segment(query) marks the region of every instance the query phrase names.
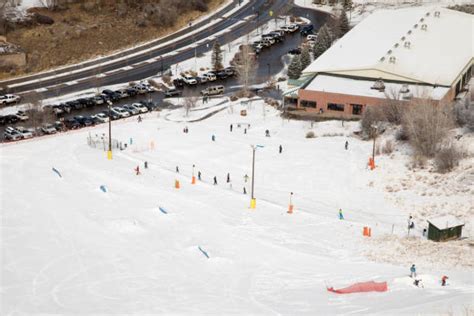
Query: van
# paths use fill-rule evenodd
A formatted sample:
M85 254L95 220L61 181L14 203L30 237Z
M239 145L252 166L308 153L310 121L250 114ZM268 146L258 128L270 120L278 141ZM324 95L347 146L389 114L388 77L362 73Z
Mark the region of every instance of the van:
M316 41L317 37L317 35L313 34L309 34L311 35L307 35L307 40L310 41Z
M224 86L218 85L220 86L211 86L201 91L201 95L206 96L216 95L224 93Z

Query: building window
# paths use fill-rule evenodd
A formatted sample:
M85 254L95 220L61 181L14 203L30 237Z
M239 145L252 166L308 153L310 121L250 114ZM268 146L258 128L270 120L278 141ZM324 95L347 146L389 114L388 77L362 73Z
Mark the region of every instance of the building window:
M328 110L339 111L344 111L344 104L330 103L329 102L327 106Z
M352 110L352 114L355 115L361 115L362 113L362 111L363 105L359 104L351 104Z
M302 107L311 108L316 108L317 104L315 101L301 100L300 103Z

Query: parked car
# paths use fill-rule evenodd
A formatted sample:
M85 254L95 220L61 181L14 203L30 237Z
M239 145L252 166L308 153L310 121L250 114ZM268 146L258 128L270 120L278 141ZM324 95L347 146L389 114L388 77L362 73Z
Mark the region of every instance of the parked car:
M103 97L99 96L95 96L94 98L93 96L93 102L97 105L101 105L105 103L105 101Z
M236 75L236 71L235 67L229 66L230 67L226 67L224 70L224 71L228 76L232 76Z
M133 87L137 92L137 93L141 95L141 94L145 94L149 92L147 88L141 84L138 84Z
M216 80L217 78L215 74L213 73L210 72L206 73L202 76L206 78L208 82L212 82Z
M26 113L27 112L23 111L19 110L21 111L17 111L16 115L19 119L21 121L26 121L30 118L29 117Z
M57 132L57 130L53 124L45 124L41 127L41 131L45 134L49 134L48 135L52 134L56 134Z
M125 118L130 116L130 113L124 109L120 107L116 106L117 107L112 107L111 110L116 113L116 114L120 116L120 118Z
M281 30L287 33L291 33L296 32L299 28L300 27L296 24L289 24L291 25L286 25L282 27L281 26Z
M55 121L53 124L53 125L58 132L60 131L64 131L66 129L65 124L61 121Z
M141 82L140 85L145 88L146 88L148 92L156 92L155 86L154 88L151 84L150 84L147 82Z
M196 78L195 78L191 76L183 76L183 81L188 85L196 85L197 83L197 82Z
M295 48L291 49L288 53L292 55L300 55L301 53L301 49L299 48Z
M97 114L96 114L91 117L94 121L96 123L105 123L109 121L109 119L108 115L102 112Z
M266 47L269 47L273 45L274 43L275 45L275 39L267 37L262 40L262 44Z
M107 116L113 120L116 120L121 118L121 116L120 115L113 111L106 110L101 113L103 113Z
M316 41L317 37L317 35L313 34L308 34L310 35L306 35L308 36L306 37L308 41Z
M205 89L201 91L201 95L206 96L216 95L224 93L224 86L220 85L216 85L218 86L212 86L208 87Z
M15 141L17 140L21 140L23 137L20 132L19 132L15 129L11 127L7 127L4 132L4 138L7 140Z
M72 109L78 110L83 108L84 107L80 102L76 101L70 101L66 102L66 104L67 105Z
M75 120L82 126L90 126L94 125L94 120L87 116L83 116L81 115L79 116L74 116L74 120Z
M127 94L131 97L136 96L138 94L138 90L132 87L126 89Z
M84 107L89 107L93 105L93 104L90 99L86 98L79 98L81 99L77 99L77 102L81 104Z
M184 87L185 83L183 79L179 78L177 78L173 80L173 84L176 88L180 88Z
M302 36L306 36L313 33L314 27L312 24L308 24L310 25L306 25L302 27L301 26L300 33Z
M0 125L5 125L6 124L6 120L5 116L0 116Z
M219 79L225 79L229 76L228 75L224 70L220 70L222 71L218 71L216 74L216 77Z
M172 97L179 96L181 95L181 91L175 88L171 88L173 89L169 89L165 91L165 94L164 92L165 97Z
M6 105L7 104L11 104L19 102L21 99L21 97L17 95L11 94L6 94L4 95L0 95L0 104Z
M102 91L102 94L106 95L110 100L115 101L119 100L121 97L121 95L116 92L109 89L107 89Z
M129 97L129 94L128 94L126 89L120 89L115 91L119 96L121 99Z
M139 114L139 110L135 107L131 105L125 104L127 105L123 105L122 108L130 113L130 115L134 115Z
M136 108L141 113L147 113L149 110L146 106L141 103L133 103L132 106Z
M60 116L60 115L65 113L65 112L64 108L60 105L53 105L51 108L52 111L55 115Z
M20 121L19 117L15 115L11 114L9 115L7 115L3 118L5 118L5 122L8 124L14 124Z
M28 129L24 127L21 126L17 126L15 129L21 134L23 139L33 138L34 134L34 129Z
M196 79L199 84L203 84L207 82L207 78L204 76L197 76Z
M81 127L81 124L73 118L72 118L64 121L65 127L68 129L77 129Z

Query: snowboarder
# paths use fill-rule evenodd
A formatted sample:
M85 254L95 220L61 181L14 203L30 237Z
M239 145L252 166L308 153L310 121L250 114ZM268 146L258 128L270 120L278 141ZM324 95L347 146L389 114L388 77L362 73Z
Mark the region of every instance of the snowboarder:
M230 132L234 131L233 130L233 124L230 124Z
M144 168L147 169L148 169L148 163L146 160L144 163Z
M448 278L448 277L444 275L441 279L441 284L442 286L446 286L446 281Z
M212 135L211 138L211 139L214 143L215 139L215 135Z
M282 145L279 145L279 153L281 154L283 150Z
M179 168L180 167L176 166L176 173L179 173Z
M227 183L230 183L230 173L228 173L227 176Z
M198 171L198 180L201 181L201 173L202 172Z
M139 124L141 121L142 123L142 119L140 115L139 115L137 120Z
M410 277L415 278L416 278L416 269L415 264L413 264L410 269Z
M340 220L344 220L344 216L343 215L341 207L339 210L339 218Z
M349 144L347 140L345 143L345 150L349 150L348 149Z
M140 170L138 164L137 167L134 169L136 173L136 175L139 175L140 174Z
M415 279L414 281L414 285L418 287L422 287L422 288L424 287L421 281L423 280L419 279Z
M215 175L213 179L214 181L214 185L215 185L219 184L217 182L217 178Z

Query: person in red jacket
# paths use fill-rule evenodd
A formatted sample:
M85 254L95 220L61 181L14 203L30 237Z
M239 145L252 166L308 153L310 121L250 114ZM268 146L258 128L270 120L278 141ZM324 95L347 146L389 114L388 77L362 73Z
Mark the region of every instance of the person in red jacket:
M441 279L441 284L442 286L446 286L446 281L448 278L448 277L444 275Z

